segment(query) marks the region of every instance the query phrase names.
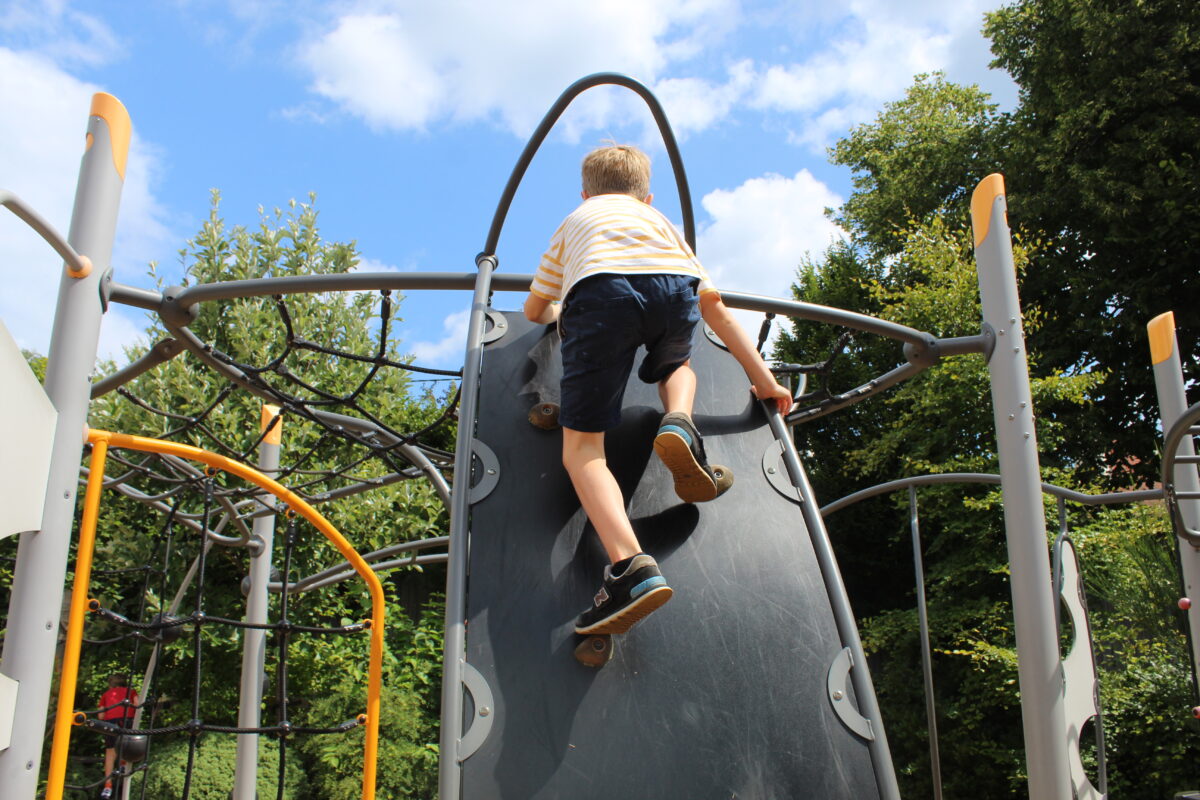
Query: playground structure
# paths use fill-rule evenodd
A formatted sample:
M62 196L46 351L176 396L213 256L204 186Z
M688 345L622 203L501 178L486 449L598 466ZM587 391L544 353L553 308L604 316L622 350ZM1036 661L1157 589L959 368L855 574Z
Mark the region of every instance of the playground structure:
M419 558L447 563L440 797L472 799L556 790L561 796L589 796L578 781L589 765L586 744L605 747L605 732L588 723L594 709L631 690L632 675L672 675L672 656L695 663L685 640L667 640L653 618L631 635L627 652L598 674L583 671L561 648L571 638L550 610L580 593L588 556L562 480L523 481L524 500L512 482L519 469L552 469L557 455L537 433L512 424L512 416L527 408L527 379L545 382L554 371L545 332L490 307L494 291L526 291L531 276L499 274L496 254L506 212L537 149L571 100L593 86L615 83L644 97L660 129L677 180L685 237L694 247L695 223L683 164L662 108L642 84L610 73L588 77L566 90L530 138L502 196L474 273L341 274L258 279L152 292L118 284L108 267L130 131L129 116L114 98L97 94L91 117L70 233L64 238L11 193L0 201L35 229L65 260L44 389L57 415L41 492L14 490L5 507L15 509L11 531L22 533L0 673L0 784L17 800L35 797L89 399L117 389L158 364L187 352L236 387L325 428L342 440L384 452L390 471L384 481L427 479L451 511L449 536L361 555L313 507L331 497L369 491L379 481L354 481L345 470L342 488L305 497L269 477L290 474L272 440L279 413L269 413L258 441L259 471L239 460L125 433L95 431L59 697L71 699L86 600L90 542L110 446L159 453L161 458L193 459L247 479L278 497L290 513L307 517L342 553L348 566L298 580L297 592L358 575L377 601L370 626L370 677L361 723L368 731L362 797L374 797L379 664L385 622L375 571ZM745 503L793 524L786 542L755 540L806 563L800 583L783 590L789 602L806 602L821 646L800 659L802 675L788 700L814 715L807 727L822 732L801 743L845 762L843 781L824 784L828 796L899 798L884 728L853 616L822 518L867 495L907 488L919 537L915 487L954 480L999 483L1003 494L1030 795L1035 800L1105 796L1079 766L1079 730L1099 713L1087 627L1076 590L1079 568L1062 522L1051 569L1041 493L1088 504L1164 498L1176 525L1186 598L1200 585L1200 482L1192 439L1200 407L1187 407L1172 323L1168 315L1150 323L1153 360L1164 430L1163 488L1096 498L1042 485L1002 179L997 174L978 185L971 204L984 319L978 336L943 339L898 324L828 307L723 291L730 307L845 326L902 342L903 363L863 386L804 404L786 418L731 394L700 410L727 426L714 437L737 453L735 468ZM422 446L419 435L392 430L367 410L341 397L354 415L331 412L274 386L194 336L188 327L201 303L333 291L457 290L473 291L456 418L460 421L453 460ZM920 373L942 358L980 352L988 359L1001 475L926 476L875 488L822 508L815 501L789 428L868 398ZM235 798L252 798L275 502L253 501L253 493L214 497L210 487L203 520L191 520L205 536L224 544L208 506L218 504L243 545L252 541ZM120 372L89 386L100 319L109 302L155 311L172 336ZM564 554L558 574L541 586L547 606L521 618L487 584L485 569L504 562L497 543L530 551L550 541L573 543L532 560L540 563ZM699 585L712 556L696 552L720 504L680 517L652 489L632 498L631 516L657 516L682 529L672 551L687 585ZM768 713L749 689L755 678L730 661L714 674L710 691L727 691L745 716ZM740 785L752 796L771 787L814 784L794 752L781 757L790 774L770 775L770 764ZM59 702L47 797L58 797L75 709ZM714 386L736 386L718 342L700 342L696 369L712 371ZM923 593L918 591L934 770L938 763ZM1071 613L1076 637L1065 659L1059 655L1059 596ZM797 655L765 648L769 629L754 632L768 674ZM651 405L632 385L627 403L629 443L646 422L628 406ZM540 500L544 525L516 531L515 513ZM685 690L653 719L679 721L689 702L701 702ZM1200 663L1200 613L1187 610L1194 669ZM655 757L679 770L701 769L679 750ZM520 762L540 745L571 751L542 762ZM177 477L187 470L174 461L129 462L143 474L167 463ZM127 496L167 510L162 500L126 487ZM715 744L694 748L693 762L714 758ZM638 476L647 467L635 457L624 474ZM731 597L712 597L713 609L732 608ZM539 785L504 783L533 774ZM375 368L396 366L379 353ZM774 753L779 741L754 741ZM415 556L424 549L446 549L434 555Z

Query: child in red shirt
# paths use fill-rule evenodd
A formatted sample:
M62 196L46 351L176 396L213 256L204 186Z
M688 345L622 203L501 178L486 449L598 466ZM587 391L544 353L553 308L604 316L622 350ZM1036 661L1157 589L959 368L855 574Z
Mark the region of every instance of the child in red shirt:
M123 674L115 674L109 677L109 689L103 693L100 701L99 718L109 723L127 728L132 726L132 721L135 715L138 698L136 692L128 688L128 677ZM103 800L107 800L113 797L112 775L116 761L117 735L105 735L105 784L100 796Z

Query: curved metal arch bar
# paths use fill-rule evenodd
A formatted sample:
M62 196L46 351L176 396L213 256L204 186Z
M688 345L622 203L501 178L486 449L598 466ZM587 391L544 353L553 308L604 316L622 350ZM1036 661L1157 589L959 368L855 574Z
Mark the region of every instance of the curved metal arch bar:
M263 397L241 372L211 357L202 341L178 322L187 318L188 309L200 302L258 296L338 291L419 290L462 290L475 288L473 273L356 273L331 275L290 276L215 283L181 289L172 298L162 299L156 310L175 340L213 369L241 387ZM812 420L877 394L931 366L944 356L977 352L987 355L994 339L987 330L976 336L942 339L904 325L837 308L746 293L721 292L729 307L766 312L842 326L902 341L906 363L862 385L810 407L794 411L788 418L789 425ZM533 275L493 275L492 290L526 292ZM127 287L115 287L111 297L114 302L137 300L138 307L149 307L143 295L125 291ZM375 432L374 428L358 428L366 432ZM311 411L318 416L329 412ZM264 398L274 402L279 398Z
M1000 485L1001 479L999 475L984 473L943 473L908 477L876 485L846 496L822 507L819 512L824 517L867 499L909 487L965 483ZM1040 484L1044 493L1088 506L1109 505L1128 502L1139 502L1163 498L1162 490L1142 490L1091 495L1044 482Z
M695 228L692 202L685 171L676 140L661 104L649 89L639 82L623 74L603 72L590 75L575 82L560 95L534 131L511 173L498 205L482 253L494 256L505 219L518 187L531 161L557 120L575 98L587 90L600 85L615 85L630 89L645 101L658 126L671 162L679 197L684 228L684 238L695 252Z
M1162 475L1161 479L1176 534L1195 547L1200 547L1200 531L1192 529L1184 518L1180 508L1179 500L1200 500L1200 496L1193 492L1180 492L1175 487L1175 466L1180 463L1198 463L1200 457L1178 455L1179 446L1185 436L1196 434L1194 428L1200 420L1200 402L1187 408L1176 420L1165 434L1162 462Z

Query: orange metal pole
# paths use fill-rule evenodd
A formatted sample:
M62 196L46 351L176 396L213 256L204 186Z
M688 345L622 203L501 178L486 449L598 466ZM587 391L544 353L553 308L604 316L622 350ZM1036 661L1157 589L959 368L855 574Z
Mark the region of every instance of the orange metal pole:
M73 717L79 662L94 550L95 538L108 444L107 435L95 436L89 431L89 439L94 445L89 467L89 474L80 528L75 571L60 677L60 682L51 754L47 781L46 800L61 800L65 781L69 743Z
M367 563L334 526L300 496L248 465L192 446L150 438L90 429L88 439L95 444L81 531L79 564L76 570L75 588L82 598L76 619L77 598L73 595L67 648L64 652L64 667L51 764L51 779L55 775L54 766L59 740L59 727L65 717L68 727L72 716L74 685L78 664L83 618L99 502L99 489L102 485L103 455L108 447L128 449L171 455L199 462L235 475L280 498L294 511L304 517L327 538L368 585L372 600L366 731L362 800L375 800L382 669L386 608L382 583ZM48 781L46 800L60 800L66 761L66 740L69 736L69 727L64 733L57 793L52 795L53 781ZM86 549L87 571L83 573L84 536L91 508L91 526ZM71 659L71 686L67 693L67 658ZM75 649L71 650L71 636L75 636ZM98 485L93 501L93 483ZM99 469L95 463L99 456Z

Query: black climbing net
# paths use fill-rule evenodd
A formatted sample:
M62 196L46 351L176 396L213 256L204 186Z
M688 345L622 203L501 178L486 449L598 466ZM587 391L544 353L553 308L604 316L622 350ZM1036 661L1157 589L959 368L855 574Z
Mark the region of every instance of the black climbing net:
M85 642L94 648L91 687L106 673L124 673L137 693L136 701L125 700L128 728L103 718L112 710L78 703L77 726L116 743L117 757L112 771L76 768L70 790L90 797L108 780L145 798L155 754L173 742L187 741L182 797L193 793L198 743L207 735L256 733L277 742L278 797L285 797L289 743L302 736L348 733L363 723L359 713L344 719L316 719L308 697L293 698L289 670L298 639L362 636L370 624L347 618L347 608L366 611L343 579L355 576L322 536L258 489L175 456L112 448L108 454L105 501ZM337 302L337 295L299 299L308 313L295 314L292 299L278 294L264 303L273 313L256 335L263 348L239 348L236 341L205 343L189 329L175 329L150 352L170 354L149 370L133 367L97 382L91 420L93 427L189 444L250 465L274 426L284 425L280 460L273 477L334 520L385 530L383 546L358 548L377 569L443 561L444 533L461 371L420 366L398 355L392 331L394 307L390 291L376 294L377 323L370 341L319 343L302 335L300 322L319 302ZM254 519L277 512L289 518L275 549L270 621L255 623L245 621L246 553L255 549ZM241 669L240 636L249 630L262 630L270 642L262 724L239 728L237 688ZM390 520L398 503L419 495L428 509L416 524L400 530ZM215 712L205 697L221 686L232 704ZM351 506L370 491L366 506L383 505L374 515L358 516ZM145 508L159 512L157 529L147 529ZM260 403L276 407L259 427ZM365 636L360 663L368 661Z

